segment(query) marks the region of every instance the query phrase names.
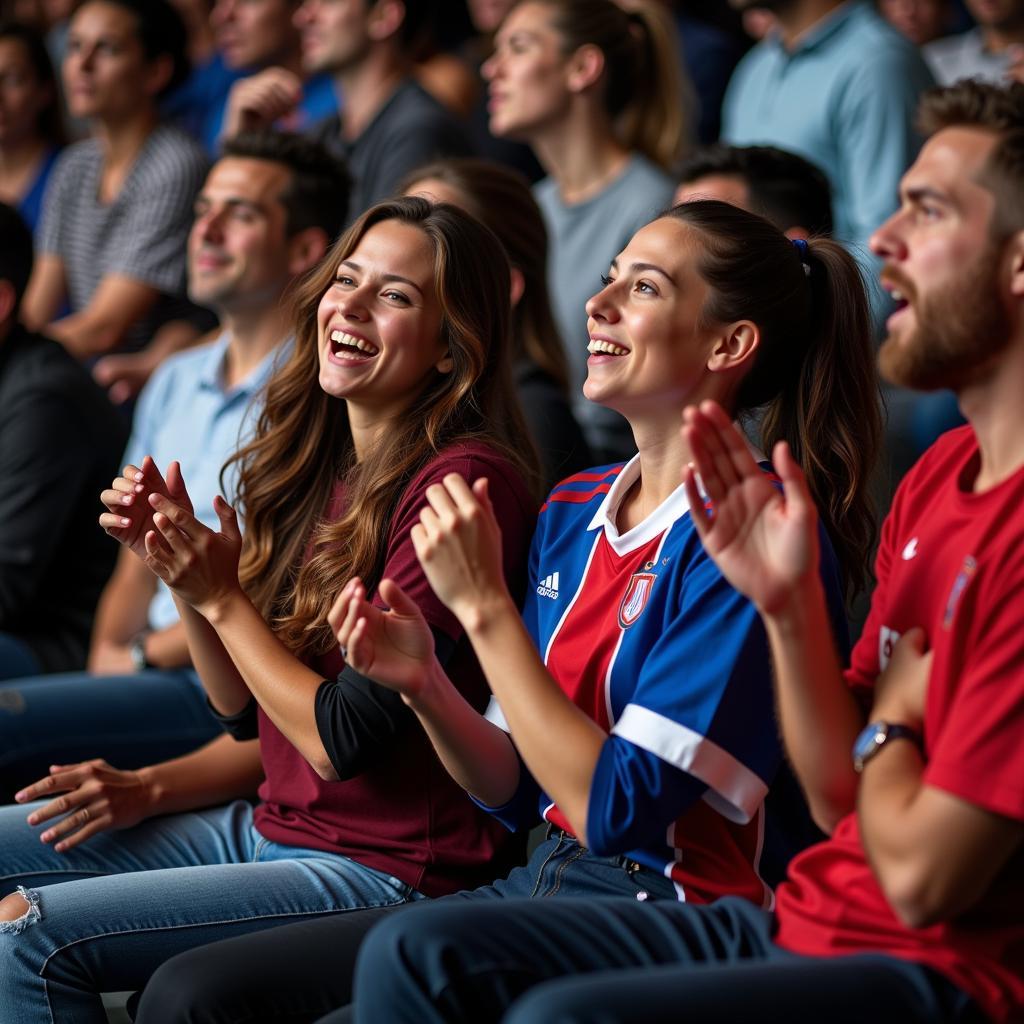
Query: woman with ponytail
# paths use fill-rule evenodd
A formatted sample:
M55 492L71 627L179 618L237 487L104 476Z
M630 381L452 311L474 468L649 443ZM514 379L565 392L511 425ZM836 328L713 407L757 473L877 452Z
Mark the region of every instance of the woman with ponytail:
M587 374L584 306L610 261L639 227L672 201L672 175L690 134L683 104L683 77L674 47L675 27L659 4L645 0L628 12L612 0L522 0L508 13L495 38L495 52L482 68L489 87L490 130L493 135L527 141L548 176L535 186L535 195L546 220L550 239L549 282L557 323L566 347L574 409L597 461L616 461L634 452L628 426L616 413L585 401L581 390Z
M521 616L499 573L498 532L486 483L451 476L430 490L411 539L431 586L464 626L495 697L483 717L465 704L434 659L422 657L428 629L397 588L388 587L393 610L382 621L367 604L358 579L346 586L330 615L351 664L380 684L396 689L419 719L451 776L510 829L547 822L547 835L526 866L488 887L388 917L359 953L357 1021L495 1021L530 985L581 968L559 948L558 904L572 917L597 897L708 903L728 894L768 907L773 897L761 871L766 793L781 763L766 637L755 607L731 587L701 547L679 473L691 457L679 430L683 407L711 398L738 415L761 408L772 430L794 439L794 453L821 488L837 491L827 528L853 540L835 548L822 530L822 576L838 640L845 642L842 578L860 579L871 533L866 488L880 429L866 301L856 265L840 248L816 241L801 251L763 219L719 202L696 202L675 208L639 231L612 262L604 286L587 304L590 351L587 396L620 412L632 426L639 454L627 463L581 473L557 485L541 510L530 558L527 598ZM285 1016L303 999L348 1003L353 953L379 916L358 915L204 948L165 965L143 999L140 1024L245 1018L242 1009L259 1004ZM851 398L811 402L813 390L846 376ZM756 282L747 305L737 300L741 281Z

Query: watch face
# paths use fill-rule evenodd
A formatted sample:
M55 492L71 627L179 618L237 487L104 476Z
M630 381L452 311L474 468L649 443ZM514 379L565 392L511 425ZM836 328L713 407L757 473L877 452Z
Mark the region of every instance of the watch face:
M853 745L852 756L855 769L860 771L873 754L884 741L887 731L887 725L883 722L872 722L867 725L858 736Z

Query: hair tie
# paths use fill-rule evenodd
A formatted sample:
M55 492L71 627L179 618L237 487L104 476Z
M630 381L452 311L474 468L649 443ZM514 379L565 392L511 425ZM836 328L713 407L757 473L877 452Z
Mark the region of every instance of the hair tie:
M809 259L809 246L806 240L801 238L796 238L791 240L796 250L805 274L805 276L810 276L811 270Z

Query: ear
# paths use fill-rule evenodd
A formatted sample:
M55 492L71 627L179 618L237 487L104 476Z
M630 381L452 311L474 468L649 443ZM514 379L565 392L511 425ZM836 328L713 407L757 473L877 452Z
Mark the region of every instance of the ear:
M13 283L5 279L0 279L0 326L6 325L8 321L12 319L17 304L15 290Z
M145 88L148 94L156 97L172 78L174 71L173 59L166 53L156 58L147 68L144 78Z
M523 274L518 268L512 267L510 270L510 279L511 283L510 292L510 304L513 309L517 306L523 295L525 288L525 280Z
M330 244L327 234L322 228L313 226L305 229L297 233L287 241L287 265L289 273L293 276L298 276L315 266L325 254Z
M577 49L569 58L567 84L570 91L576 93L581 93L593 87L601 78L605 68L605 55L598 47L592 44L585 44Z
M710 372L723 372L742 367L749 370L760 342L759 328L752 321L744 320L723 327L717 335L708 358L707 367Z
M450 354L445 354L435 365L435 369L442 374L447 374L451 373L454 367L454 360Z
M1019 231L1010 241L1007 248L1009 256L1009 279L1010 293L1015 299L1024 300L1024 231Z
M791 241L798 239L806 240L810 238L810 233L805 227L798 225L794 225L784 231L785 237Z
M367 24L367 33L372 42L382 42L394 36L399 30L406 17L406 5L404 0L378 0L371 7Z

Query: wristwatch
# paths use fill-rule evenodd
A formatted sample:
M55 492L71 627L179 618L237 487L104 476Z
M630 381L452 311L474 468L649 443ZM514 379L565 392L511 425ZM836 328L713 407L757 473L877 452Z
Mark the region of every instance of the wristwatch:
M858 736L854 743L852 751L853 768L859 773L863 771L864 767L888 741L895 739L907 739L914 743L923 752L923 738L918 731L908 726L884 721L876 721L868 724Z
M152 630L146 629L137 633L130 642L129 647L129 652L133 667L136 672L141 672L149 668L153 667L147 657L145 649L145 642Z

